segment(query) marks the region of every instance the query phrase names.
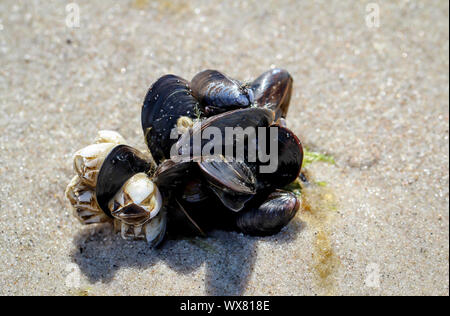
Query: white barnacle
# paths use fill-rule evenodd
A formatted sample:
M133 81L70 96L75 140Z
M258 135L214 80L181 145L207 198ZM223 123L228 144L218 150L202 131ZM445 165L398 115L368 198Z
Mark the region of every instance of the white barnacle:
M75 176L68 185L66 189L65 194L72 206L74 211L74 215L81 223L86 224L91 224L105 222L109 220L105 213L101 210L97 203L94 190L82 182L79 176Z
M114 131L104 130L98 132L93 144L83 148L75 153L74 158L74 168L83 183L95 189L98 172L102 165L104 160L110 151L116 146L120 144L125 144L124 138L118 133Z
M83 148L75 153L74 158L74 168L77 174L71 181L67 187L65 193L74 210L74 216L84 224L91 224L109 221L110 219L101 209L97 202L95 190L98 174L104 160L110 151L116 146L125 142L124 138L117 132L104 130L98 132L97 136L93 144Z
M74 159L74 168L77 174L66 188L65 194L73 207L75 216L84 224L89 224L113 221L116 228L120 231L123 238L141 239L146 240L151 247L159 244L164 238L167 220L166 212L162 210L163 199L159 190L145 172L135 174L128 179L117 192L110 192L112 197L105 206L100 207L100 194L98 197L97 179L107 157L108 167L114 172L114 162L108 156L119 145L125 144L123 137L117 132L104 130L100 131L92 144L76 152ZM101 182L105 185L109 180ZM105 213L110 213L112 218ZM143 162L146 158L140 158ZM106 212L105 207L110 211Z
M192 128L194 124L193 120L189 117L185 116L181 116L177 121L177 130L179 134L183 134L187 132Z
M121 135L117 132L109 130L102 130L97 133L96 139L95 137L94 143L98 144L99 143L112 143L117 145L121 144L125 144L125 140L122 135Z
M116 231L120 231L122 239L139 239L144 240L152 247L157 245L163 240L166 230L167 220L167 216L165 211L160 211L156 216L146 223L138 226L132 225L127 224L115 218L114 224Z
M83 183L95 189L97 178L98 173L102 165L104 160L108 154L117 144L111 143L101 143L90 145L76 152L74 158L74 168Z
M162 210L162 197L157 187L145 173L138 173L128 180L110 201L108 206L115 220L116 226L120 227L121 236L125 239L143 239L152 245L158 244L164 236L166 224L166 214Z
M129 225L133 225L137 226L142 225L157 215L161 209L162 203L162 197L157 187L145 173L138 173L129 179L115 195L110 201L108 205L109 209L114 217Z

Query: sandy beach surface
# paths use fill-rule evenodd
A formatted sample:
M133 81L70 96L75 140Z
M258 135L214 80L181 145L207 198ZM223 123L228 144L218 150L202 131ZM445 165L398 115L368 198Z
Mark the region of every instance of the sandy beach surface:
M74 1L77 6L66 8L67 1L33 1L1 0L0 9L0 295L386 295L449 295L449 5L447 1L369 1L330 1L185 1ZM145 243L124 241L107 226L85 227L76 220L64 196L64 190L73 175L72 156L75 151L91 143L99 129L117 130L138 149L145 150L140 123L140 108L147 89L161 75L171 73L190 79L202 69L215 68L246 82L272 67L286 68L295 79L288 124L310 150L332 156L336 163L314 162L306 170L317 184L305 191L302 210L280 234L267 238L254 238L235 233L215 231L206 239L171 240L158 250L149 249ZM76 24L77 7L80 19Z

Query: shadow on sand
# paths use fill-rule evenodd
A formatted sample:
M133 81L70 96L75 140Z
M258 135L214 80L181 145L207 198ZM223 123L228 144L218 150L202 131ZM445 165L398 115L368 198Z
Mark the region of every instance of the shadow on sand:
M197 238L166 241L159 249L149 249L145 242L136 242L122 240L119 234L113 234L110 224L105 224L94 227L89 227L78 234L75 238L74 243L76 247L72 253L72 259L79 266L81 271L92 283L99 282L107 283L111 282L116 272L123 267L131 267L146 269L161 261L178 273L188 274L198 269L202 264L206 262L205 295L243 295L250 278L256 258L257 250L257 242L260 238L249 237L233 232L214 231L208 238ZM263 239L270 242L283 243L288 242L296 237L297 233L304 227L299 221L291 224L284 231L275 236Z

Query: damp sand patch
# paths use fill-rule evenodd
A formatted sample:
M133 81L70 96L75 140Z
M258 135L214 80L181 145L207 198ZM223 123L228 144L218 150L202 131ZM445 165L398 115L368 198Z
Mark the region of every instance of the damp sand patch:
M305 223L314 231L314 242L312 255L312 263L311 270L314 274L316 283L324 292L320 294L331 295L335 294L335 275L341 263L334 250L331 238L330 225L338 209L337 199L333 190L326 181L316 179L309 171L308 168L311 164L320 162L331 164L335 164L334 157L321 153L313 152L306 149L304 155L304 167L301 177L285 188L297 195L301 201L301 207L295 219Z

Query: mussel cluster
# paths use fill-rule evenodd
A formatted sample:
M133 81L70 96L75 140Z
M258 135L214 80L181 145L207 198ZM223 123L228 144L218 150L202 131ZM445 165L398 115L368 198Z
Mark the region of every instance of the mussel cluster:
M75 153L74 168L77 174L66 188L66 195L73 207L75 216L84 224L89 224L112 221L123 238L144 239L152 246L156 246L167 236L205 235L213 229L232 230L255 236L265 236L277 233L294 217L299 208L299 201L295 194L282 189L299 177L303 159L302 145L295 134L287 128L285 120L291 96L293 79L286 70L274 69L264 73L250 84L244 84L215 70L202 71L189 82L175 75L166 75L157 80L148 91L142 107L141 120L145 141L150 153L143 153L129 146L121 135L112 131L100 131L94 143ZM275 167L271 172L261 172L268 162L259 156L251 157L249 148L267 148L270 143L275 143L276 156ZM260 131L252 137L245 135L243 143L234 138L229 139L226 131L229 127ZM210 139L202 134L212 127L219 132L219 152L210 149ZM231 146L232 151L243 144L241 159L222 153ZM266 138L260 132L266 132Z

